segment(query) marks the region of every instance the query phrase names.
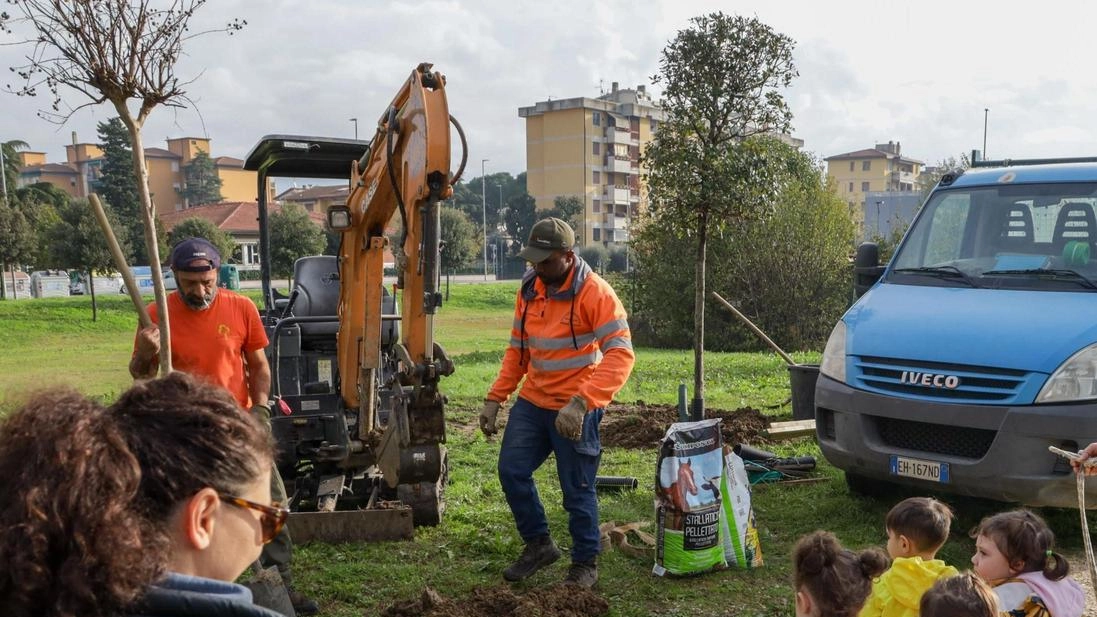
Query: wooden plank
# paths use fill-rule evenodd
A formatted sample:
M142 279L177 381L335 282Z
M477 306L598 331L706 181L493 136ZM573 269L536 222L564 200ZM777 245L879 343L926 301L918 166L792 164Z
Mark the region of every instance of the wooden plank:
M771 439L778 440L789 439L798 437L814 435L816 431L815 419L810 419L806 420L800 420L772 423L769 428L762 433Z

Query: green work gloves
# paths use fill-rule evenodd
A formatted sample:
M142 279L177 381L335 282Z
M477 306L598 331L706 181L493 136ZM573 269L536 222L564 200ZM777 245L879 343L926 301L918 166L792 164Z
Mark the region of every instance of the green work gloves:
M271 408L269 404L265 405L260 405L256 404L251 406L250 413L255 417L269 430L271 430Z
M563 436L574 441L581 439L583 422L587 412L586 401L577 395L572 396L568 404L559 410L555 425L558 432Z
M501 406L499 402L491 400L485 400L482 410L479 416L479 423L481 430L486 437L497 433L497 416Z

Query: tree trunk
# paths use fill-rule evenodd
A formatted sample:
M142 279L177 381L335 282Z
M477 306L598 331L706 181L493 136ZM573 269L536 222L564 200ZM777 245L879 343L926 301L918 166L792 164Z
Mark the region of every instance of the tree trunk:
M10 264L11 271L12 291L12 295L11 299L17 299L15 278L14 275L14 263ZM2 296L4 299L8 299L7 297L6 286L0 284L0 292L2 292ZM3 268L0 268L0 275L2 275L3 271L8 268L6 263Z
M446 281L446 285L445 300L448 302L450 298L450 282L452 274L452 268L447 271Z
M97 301L95 293L94 280L93 272L89 270L88 273L88 289L91 299L93 314L93 322L97 321Z
M160 332L160 375L166 375L172 371L170 322L167 307L167 298L164 286L155 225L155 212L148 186L148 174L141 132L141 121L134 119L124 101L115 101L114 104L131 136L133 161L138 190L142 206L141 211L146 249L152 276L153 287L157 309L158 324Z
M706 287L705 283L706 273L707 222L707 213L702 211L699 217L698 239L695 269L694 341L694 396L692 402L691 419L695 421L704 418L704 319Z

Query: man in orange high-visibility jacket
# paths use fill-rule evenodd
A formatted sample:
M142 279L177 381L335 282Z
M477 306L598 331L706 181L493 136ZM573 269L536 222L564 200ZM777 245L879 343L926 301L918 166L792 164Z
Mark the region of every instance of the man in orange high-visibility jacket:
M520 255L534 265L525 275L517 297L511 337L499 374L486 397L479 424L486 436L496 432L496 417L501 406L522 380L518 399L512 406L500 449L498 468L500 481L525 547L520 557L502 573L507 581L521 581L562 556L549 534L548 522L531 474L554 453L572 538L571 565L565 581L591 588L597 580L596 557L600 548L597 495L594 486L601 454L598 426L605 408L628 379L635 361L626 313L612 288L573 252L575 234L568 224L553 217L536 222Z

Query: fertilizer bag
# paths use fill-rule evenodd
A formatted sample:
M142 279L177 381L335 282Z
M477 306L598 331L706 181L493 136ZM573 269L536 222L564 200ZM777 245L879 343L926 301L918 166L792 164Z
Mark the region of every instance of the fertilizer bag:
M721 509L720 488L724 467L720 418L675 424L670 425L660 447L656 479L655 504L657 524L656 558L653 573L661 576L666 574L681 575L692 574L727 566L724 548L721 542Z
M726 562L731 566L746 569L756 568L763 565L762 553L751 502L750 484L743 460L731 447L724 446L724 470L721 488L721 535Z

